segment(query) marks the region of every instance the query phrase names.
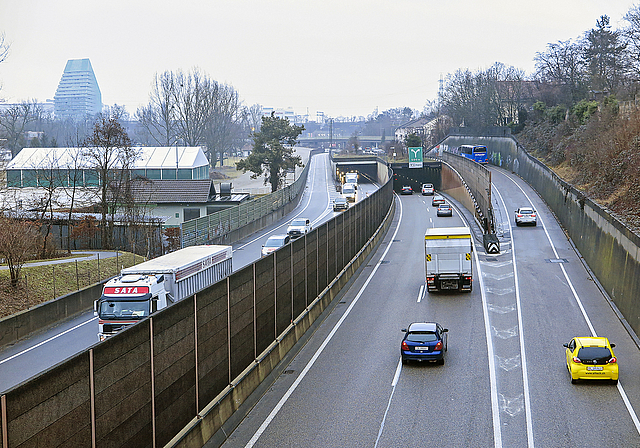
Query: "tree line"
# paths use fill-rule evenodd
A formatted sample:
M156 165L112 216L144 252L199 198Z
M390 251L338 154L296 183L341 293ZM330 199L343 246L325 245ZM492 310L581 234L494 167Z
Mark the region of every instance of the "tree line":
M619 100L634 99L640 87L638 80L640 73L640 5L633 5L624 17L627 25L619 29L612 29L609 16L603 15L596 21L596 26L577 38L548 44L545 50L535 53L535 72L529 76L522 70L497 62L483 70L460 69L446 77L439 100L440 113L450 116L454 125L475 128L494 126L511 126L517 133L534 110L533 104L538 103L537 108L566 112L582 101L588 101L609 97Z

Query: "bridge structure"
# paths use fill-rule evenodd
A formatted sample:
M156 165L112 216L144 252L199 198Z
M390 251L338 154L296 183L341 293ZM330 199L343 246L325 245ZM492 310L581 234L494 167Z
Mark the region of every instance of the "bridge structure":
M320 136L303 137L299 137L298 141L302 146L323 147L323 148L332 147L339 149L344 149L346 146L351 136L338 136L318 135ZM357 138L361 147L380 147L386 141L393 141L391 140L383 140L382 136L362 136L358 135Z

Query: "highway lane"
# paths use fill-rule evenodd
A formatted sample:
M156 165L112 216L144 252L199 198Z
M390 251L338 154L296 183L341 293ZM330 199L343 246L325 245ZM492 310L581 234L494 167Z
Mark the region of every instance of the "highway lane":
M342 212L333 212L333 199L341 195L336 190L331 174L331 167L327 153L322 153L313 157L310 162L309 180L298 205L286 218L270 226L255 234L241 240L233 244L233 267L234 271L241 269L260 257L261 247L269 236L276 234L285 234L288 226L292 219L299 217L307 217L311 219L313 229ZM356 195L356 202L365 198L367 194L373 193L378 187L371 183L360 183Z
M640 365L637 346L613 311L545 204L525 182L509 173L493 168L493 197L501 238L501 255L489 255L477 244L474 289L471 294L428 294L423 298L420 292L424 284L423 237L426 225L455 224L456 218L437 218L421 196L401 197L394 224L380 248L327 319L223 446L267 447L272 446L359 446L392 447L399 446L556 447L593 445L640 446L639 426L635 411L640 408L640 382L634 377ZM592 334L607 336L615 344L621 370L619 385L588 382L572 385L564 363L564 342L575 336ZM403 367L399 359L400 328L415 320L435 320L450 329L449 350L445 366L411 364ZM515 227L512 212L519 206L532 204L540 214L538 227Z
M316 356L312 366L255 441L255 447L281 446L424 446L426 433L434 446L489 446L492 440L491 399L486 380L489 374L479 287L469 294L424 294L424 233L427 226L453 226L462 223L459 217L437 217L428 197L414 195L401 197L393 225L381 246L333 312L321 326L280 378L223 446L252 446L251 440L292 383L305 372L306 366ZM401 332L411 321L435 320L450 329L449 349L445 366L417 364L401 365L399 354ZM466 364L469 358L474 360L472 369ZM316 355L329 336L322 352Z
M502 219L502 226L511 232L511 248L515 251L518 264L522 321L522 334L525 342L530 396L532 441L538 446L580 446L587 440L593 445L609 446L613 438L618 446L640 446L639 429L636 414L640 406L640 391L634 374L640 367L637 345L616 316L609 304L542 200L519 178L502 170L492 169L493 191L504 203L500 209L507 209ZM584 383L572 385L564 361L564 344L573 336L606 335L615 345L620 367L619 385ZM516 227L513 223L513 215L516 208L523 205L531 205L538 211L539 221L537 227ZM630 405L624 403L627 396Z
M77 317L55 325L44 331L0 350L0 392L4 391L97 343L97 319L91 310ZM272 233L285 233L288 223L297 215L307 216L313 220L314 226L331 218L334 214L331 207L333 198L338 195L330 178L330 165L327 154L320 154L311 158L310 172L302 199L299 206L280 222L255 234L241 243L234 245L233 261L234 271L260 257L260 249L263 242ZM371 184L363 184L359 190L360 198L376 187Z

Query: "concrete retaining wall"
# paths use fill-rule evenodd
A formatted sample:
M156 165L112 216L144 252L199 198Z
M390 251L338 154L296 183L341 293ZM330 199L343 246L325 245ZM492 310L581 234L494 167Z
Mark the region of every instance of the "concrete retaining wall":
M444 141L451 146L474 143L486 145L490 162L513 172L520 176L534 188L554 213L594 274L622 315L623 319L637 335L640 331L640 237L635 234L606 210L584 196L581 192L562 180L549 169L526 152L513 137L485 137L451 136Z
M51 326L53 323L65 320L85 312L93 307L93 303L101 294L103 285L107 280L83 289L60 297L7 317L0 319L0 346L10 344L30 334Z

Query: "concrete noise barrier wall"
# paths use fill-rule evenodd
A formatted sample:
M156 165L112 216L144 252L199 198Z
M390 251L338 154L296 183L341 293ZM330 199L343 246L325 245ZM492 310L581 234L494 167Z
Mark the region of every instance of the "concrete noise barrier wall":
M621 314L621 318L637 335L640 330L640 237L611 215L608 211L586 197L579 191L561 179L542 163L529 155L513 137L486 137L450 136L444 141L451 146L458 146L462 144L481 144L487 146L490 163L514 172L530 184L538 193L554 213L582 256Z
M154 447L170 444L201 446L233 413L271 371L338 293L386 230L393 212L393 189L391 180L375 193L293 243L235 273L195 295L173 305L22 384L7 391L0 397L0 438L3 448L47 446Z

